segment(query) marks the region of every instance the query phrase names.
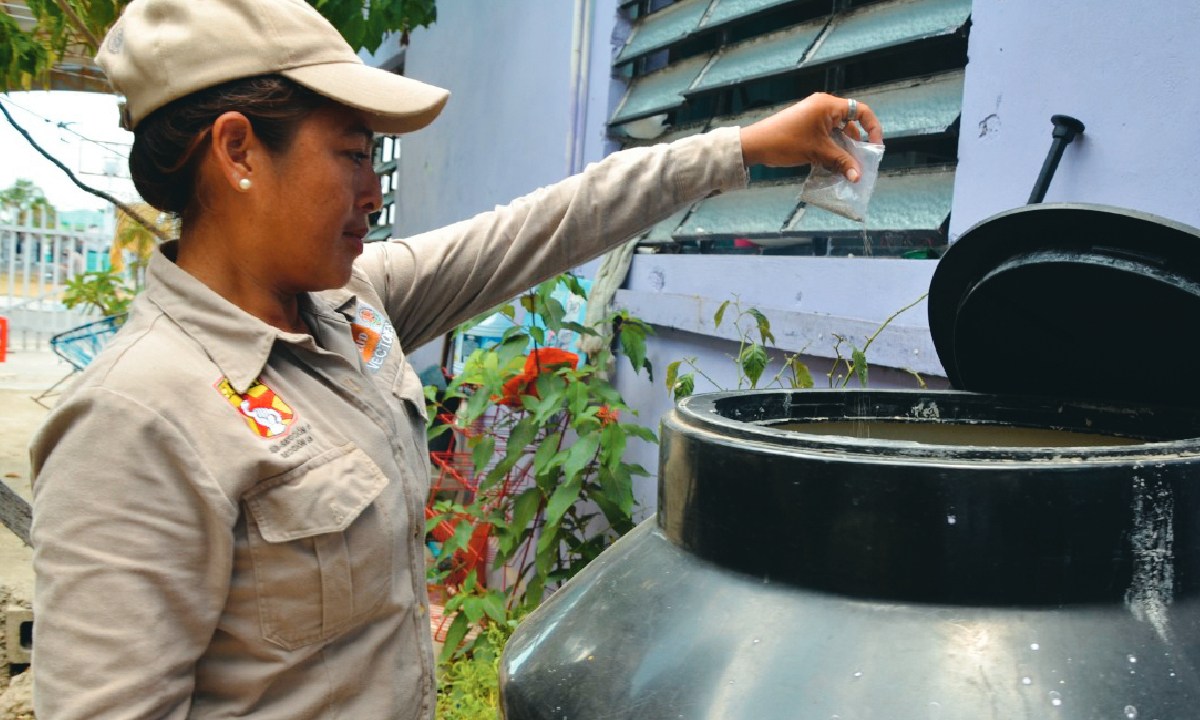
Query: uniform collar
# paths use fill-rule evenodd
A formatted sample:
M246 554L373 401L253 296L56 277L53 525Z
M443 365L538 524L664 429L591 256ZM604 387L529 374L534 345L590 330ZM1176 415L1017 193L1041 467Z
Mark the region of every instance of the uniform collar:
M178 244L173 241L163 244L151 258L147 271L146 297L200 345L237 392L245 392L261 374L277 341L299 343L302 336L285 332L244 311L174 264ZM344 317L353 313L356 297L348 291L341 289L326 293L308 295L309 310L316 315Z

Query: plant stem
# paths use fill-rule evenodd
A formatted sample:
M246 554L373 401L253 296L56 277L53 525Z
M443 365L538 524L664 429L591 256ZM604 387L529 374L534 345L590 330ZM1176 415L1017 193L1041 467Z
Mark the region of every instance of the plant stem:
M896 311L883 322L867 340L861 351L865 353L870 346L881 332L893 321L900 315L912 308L927 298L929 292L924 292L917 299Z
M715 387L719 389L722 389L721 385L707 374L699 367L689 359L684 358L688 364L695 372L708 381Z

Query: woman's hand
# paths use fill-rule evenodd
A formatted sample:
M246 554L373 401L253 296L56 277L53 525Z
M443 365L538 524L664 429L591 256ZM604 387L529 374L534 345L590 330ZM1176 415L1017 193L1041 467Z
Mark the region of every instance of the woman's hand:
M741 136L743 156L746 166L758 164L774 167L787 167L813 163L844 174L851 182L857 182L861 173L854 159L833 141L832 134L839 131L856 140L861 139L861 131L866 131L870 142L882 143L882 127L872 110L862 102L856 102L856 121L848 122L851 102L846 99L823 93L816 93L775 114L742 129Z

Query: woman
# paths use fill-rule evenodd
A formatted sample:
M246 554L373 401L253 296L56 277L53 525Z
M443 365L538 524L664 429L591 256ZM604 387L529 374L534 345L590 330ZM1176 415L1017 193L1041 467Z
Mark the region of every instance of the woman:
M465 222L401 242L363 245L368 215L380 207L380 187L371 167L372 133L413 131L433 120L446 100L447 92L364 66L332 27L301 0L137 0L109 34L98 60L127 101L124 121L136 134L130 163L137 188L151 204L182 216L181 237L158 252L126 326L62 400L34 442L35 700L38 718L429 718L434 714L433 663L424 589L423 504L428 483L422 388L403 351L436 338L455 324L602 252L692 200L744 186L746 165L821 163L855 176L856 168L829 135L851 118L852 102L820 94L750 128L721 130L666 146L614 154L581 174ZM876 142L881 131L869 107L857 105L857 120Z

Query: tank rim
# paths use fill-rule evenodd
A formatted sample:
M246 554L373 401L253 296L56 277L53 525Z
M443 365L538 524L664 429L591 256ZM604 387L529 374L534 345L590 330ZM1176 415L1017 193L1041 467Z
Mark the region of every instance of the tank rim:
M681 430L691 428L714 436L713 441L748 442L785 452L789 450L915 459L964 460L970 459L1038 462L1085 461L1130 461L1142 457L1164 460L1166 455L1188 458L1200 455L1200 408L1141 405L1121 405L1109 402L977 393L956 390L772 389L729 391L694 395L677 401L673 417L666 420ZM807 434L773 427L783 422L816 417L835 419L863 418L917 422L956 422L960 424L989 424L1065 430L1115 435L1145 441L1113 446L1006 447L942 444L891 439ZM1026 410L1091 421L1035 424L982 419L977 421L941 417L938 403L959 407L1002 408L1015 411ZM837 415L791 415L795 411L811 407L866 406L873 400L905 406L917 412L905 416ZM1172 433L1184 437L1158 437L1168 433L1133 433L1122 429L1137 425L1142 420L1175 426L1185 423L1194 430L1190 433ZM730 417L732 408L749 398L763 398L762 416ZM768 408L778 414L768 416Z

